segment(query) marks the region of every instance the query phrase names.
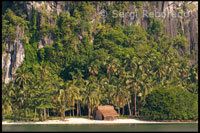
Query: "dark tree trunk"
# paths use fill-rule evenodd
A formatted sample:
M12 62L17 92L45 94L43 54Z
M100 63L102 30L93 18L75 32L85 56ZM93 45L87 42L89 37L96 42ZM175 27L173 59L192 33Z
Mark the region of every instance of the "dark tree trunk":
M131 101L130 108L133 116L134 109L133 111L134 103L134 96L132 92L131 99ZM131 109L131 107L132 107L132 108Z
M122 114L124 117L124 107L123 105L123 110Z
M56 115L58 118L59 115L57 107L56 110Z
M146 100L145 101L146 97L144 94L144 99L143 103L145 104Z
M15 110L15 119L16 121L17 111L16 109L12 109ZM3 118L5 119L5 115Z
M21 107L19 105L19 118L21 121Z
M93 106L91 106L91 115L93 115Z
M70 111L70 118L71 116L71 109Z
M79 103L79 107L80 115L81 117L81 103Z
M26 119L26 106L24 102L24 116Z

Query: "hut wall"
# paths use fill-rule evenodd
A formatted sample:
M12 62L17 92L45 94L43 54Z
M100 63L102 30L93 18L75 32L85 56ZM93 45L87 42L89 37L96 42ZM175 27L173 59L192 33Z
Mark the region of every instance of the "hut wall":
M116 118L113 116L108 116L103 118L105 119L103 120L114 120Z
M104 119L103 118L101 113L98 109L96 112L96 116L95 119L100 120Z

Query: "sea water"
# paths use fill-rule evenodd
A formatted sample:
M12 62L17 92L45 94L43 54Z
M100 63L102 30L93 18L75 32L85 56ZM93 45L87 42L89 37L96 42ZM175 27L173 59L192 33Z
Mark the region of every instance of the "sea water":
M198 123L166 123L158 124L156 123L140 124L136 123L138 124L28 124L10 125L2 125L2 131L70 131L113 131L156 131L198 131Z

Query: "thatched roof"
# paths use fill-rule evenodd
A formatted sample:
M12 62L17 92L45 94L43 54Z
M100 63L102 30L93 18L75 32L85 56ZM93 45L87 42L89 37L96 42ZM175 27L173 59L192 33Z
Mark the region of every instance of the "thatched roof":
M119 115L115 110L113 106L109 105L104 105L106 106L98 106L97 109L98 110L101 112L104 117L113 116L119 116Z

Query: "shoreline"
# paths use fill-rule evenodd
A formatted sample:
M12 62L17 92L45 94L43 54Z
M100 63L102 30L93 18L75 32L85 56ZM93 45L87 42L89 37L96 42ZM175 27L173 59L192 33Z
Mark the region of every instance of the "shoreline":
M84 118L68 118L63 121L64 120L49 120L43 121L31 122L33 121L28 122L24 121L10 122L6 121L2 121L2 125L12 125L29 124L138 124L155 123L159 124L157 123L198 123L198 121L187 120L183 121L177 120L172 120L154 121L143 120L133 119L118 119L110 121L108 120L91 120Z

